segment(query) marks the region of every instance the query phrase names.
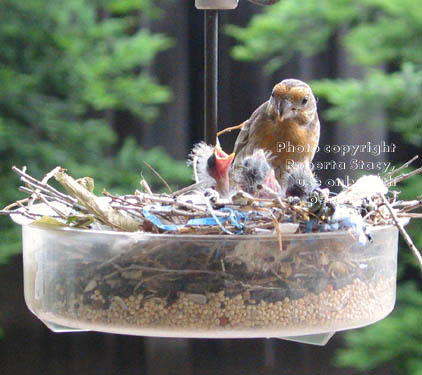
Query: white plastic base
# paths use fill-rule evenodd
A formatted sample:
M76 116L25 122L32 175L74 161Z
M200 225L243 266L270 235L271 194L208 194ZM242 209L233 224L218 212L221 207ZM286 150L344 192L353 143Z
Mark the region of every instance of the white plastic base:
M336 332L329 332L320 334L297 336L287 337L280 337L279 339L296 342L308 344L321 346L325 346L331 338ZM91 330L85 329L73 328L42 320L42 321L52 332L57 333L85 332L89 332Z
M324 333L311 335L296 336L290 337L282 337L278 339L308 344L321 346L325 346L328 342L334 335L337 332L326 332L328 333Z

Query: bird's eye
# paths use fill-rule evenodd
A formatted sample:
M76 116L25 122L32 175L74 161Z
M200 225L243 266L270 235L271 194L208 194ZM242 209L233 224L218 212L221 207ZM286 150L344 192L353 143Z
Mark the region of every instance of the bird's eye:
M271 97L274 98L275 96L274 90L271 94Z
M302 105L306 105L309 99L306 95L302 100Z
M216 159L214 155L212 155L208 158L207 163L207 168L211 169L215 168L216 164Z

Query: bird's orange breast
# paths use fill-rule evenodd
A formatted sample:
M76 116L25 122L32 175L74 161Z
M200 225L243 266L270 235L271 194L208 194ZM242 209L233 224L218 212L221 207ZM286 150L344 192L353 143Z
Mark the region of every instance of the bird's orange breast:
M295 162L310 162L313 157L315 148L317 147L319 137L314 130L313 132L309 127L301 126L290 120L286 120L281 123L275 123L269 122L265 124L256 135L255 141L258 147L271 151L273 156L272 163L274 167L286 169L286 160L292 160Z

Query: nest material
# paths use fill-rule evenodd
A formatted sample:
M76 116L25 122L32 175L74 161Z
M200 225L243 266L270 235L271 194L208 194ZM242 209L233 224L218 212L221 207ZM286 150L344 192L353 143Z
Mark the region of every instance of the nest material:
M197 184L170 194L154 194L145 180L141 180L142 192L137 190L132 195L116 196L104 190L102 198L93 194L93 179L88 177L76 180L67 174L63 168L57 166L40 181L27 174L25 169L13 168L25 185L19 189L31 195L27 198L16 202L6 207L0 214L25 217L26 222L49 225L61 225L89 229L104 229L129 232L170 233L181 234L276 234L282 249L282 234L287 231L299 233L344 230L348 230L362 243L370 239L366 228L376 225L396 225L422 266L422 260L418 251L404 229L403 224L411 218L419 218L422 214L412 212L422 206L422 200L406 201L398 200L398 192L389 191L389 187L420 172L422 167L408 174L398 174L417 158L416 157L395 171L385 176L384 180L377 176L364 176L351 186L344 186L344 190L339 194L331 197L327 189L314 191L306 202L293 198L283 199L276 194L271 198L267 199L256 198L242 191L237 192L230 201L220 200L208 190L194 190L202 184ZM50 208L51 213L47 215L37 212L32 205L37 200ZM53 177L66 189L67 194L58 191L47 182Z

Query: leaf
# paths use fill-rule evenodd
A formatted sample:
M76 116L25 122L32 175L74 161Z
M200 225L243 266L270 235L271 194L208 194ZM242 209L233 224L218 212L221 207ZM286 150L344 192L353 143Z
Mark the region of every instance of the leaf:
M67 219L66 224L72 227L79 228L89 228L92 223L95 222L95 218L93 216L89 215L76 215L72 216L69 216Z
M65 226L65 224L54 218L48 216L44 216L32 222L32 224L37 225L47 226L54 227L61 227Z

